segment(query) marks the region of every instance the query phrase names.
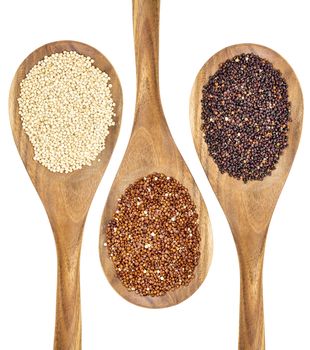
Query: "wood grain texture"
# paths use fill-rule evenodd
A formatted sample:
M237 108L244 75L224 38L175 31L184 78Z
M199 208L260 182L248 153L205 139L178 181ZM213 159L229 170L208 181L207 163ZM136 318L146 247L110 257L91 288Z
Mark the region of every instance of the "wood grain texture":
M85 44L72 41L61 41L45 45L36 50L27 57L17 70L11 86L9 102L10 120L14 139L19 153L27 171L39 195L47 213L55 238L58 260L57 295L56 318L54 350L81 350L81 320L79 274L79 262L83 228L90 205L98 185L110 159L117 139L121 122L122 102L122 91L117 75L109 61L97 50ZM32 67L46 55L71 50L93 58L97 67L109 74L113 85L112 90L113 98L116 104L115 111L115 126L110 128L110 133L106 139L106 147L98 156L91 166L85 166L81 169L68 174L53 173L39 163L33 160L34 152L28 137L22 128L21 121L18 111L17 99L20 93L20 83ZM100 158L100 163L96 160Z
M195 81L192 91L190 105L190 117L192 133L196 149L206 174L227 218L233 234L238 253L241 273L240 319L239 350L260 350L265 349L262 284L262 273L265 243L269 224L277 201L289 172L298 146L302 128L303 110L303 104L302 93L297 79L291 67L280 55L268 48L252 44L240 44L223 49L212 57L201 69ZM289 134L289 147L285 149L275 170L271 176L267 177L262 181L253 181L246 184L227 175L220 173L217 166L208 153L208 148L203 138L203 134L201 130L201 110L202 88L208 81L209 77L218 70L219 64L241 53L254 53L270 61L276 69L280 69L288 84L289 99L291 103L291 120Z
M134 124L130 140L125 154L113 184L106 203L102 218L100 234L100 255L103 268L110 283L119 294L132 303L149 308L158 308L170 306L179 303L187 298L195 292L204 280L208 270L212 255L212 240L211 229L207 210L200 193L186 165L173 140L167 125L162 109L160 98L158 79L158 44L159 22L159 1L149 0L134 0L133 5L133 15L137 81L137 93L135 117ZM118 199L127 187L138 179L153 172L160 172L175 178L188 188L192 198L197 207L201 237L201 258L195 272L195 277L189 285L172 291L161 297L144 297L128 291L117 277L112 263L103 244L106 240L106 231L107 225L116 209Z

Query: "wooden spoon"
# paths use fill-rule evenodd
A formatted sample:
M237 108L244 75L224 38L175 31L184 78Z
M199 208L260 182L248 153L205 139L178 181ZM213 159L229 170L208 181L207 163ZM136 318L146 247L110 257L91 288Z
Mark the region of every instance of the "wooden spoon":
M80 254L83 228L90 205L98 185L110 159L117 139L121 122L122 102L122 92L120 82L114 69L108 60L97 50L85 44L72 41L59 41L42 46L29 55L19 67L13 80L10 92L9 104L11 125L15 143L28 173L42 201L48 215L53 231L56 244L58 260L57 297L54 349L69 350L76 350L81 349L81 326L80 303L79 268ZM23 129L18 111L18 104L17 99L20 94L20 83L32 67L45 56L65 51L74 51L93 58L96 66L107 73L111 77L113 98L116 104L115 111L115 126L111 127L109 135L106 140L106 146L91 166L85 166L81 169L68 174L53 173L39 163L33 160L34 152L28 137Z
M211 229L207 210L200 193L186 165L173 140L163 114L160 98L158 76L158 44L159 22L159 0L133 0L133 14L137 80L137 95L134 125L128 147L113 184L106 203L102 218L100 234L100 255L103 268L110 283L119 294L130 302L144 307L157 308L170 306L179 303L194 293L203 281L207 273L212 255L212 240ZM199 222L201 237L200 247L201 253L199 264L195 270L195 277L188 286L181 287L160 297L143 297L126 289L116 275L115 270L104 246L107 225L116 209L118 199L127 187L138 179L154 172L159 172L175 178L187 187L196 206L199 214Z
M197 152L207 176L227 218L232 231L238 252L241 276L240 322L239 349L246 350L258 350L265 349L262 286L262 273L265 243L269 225L275 206L291 167L299 142L302 127L303 109L302 93L297 79L291 67L280 55L268 48L262 46L250 44L242 44L225 48L213 56L202 68L198 74L193 87L190 104L190 115L192 134ZM208 153L208 148L203 138L201 128L201 111L202 89L209 79L218 69L220 64L240 53L253 53L270 61L276 69L281 71L288 84L289 99L291 103L291 115L292 121L289 126L289 146L285 150L271 176L266 177L263 181L251 181L246 184L227 175L220 173L217 166Z

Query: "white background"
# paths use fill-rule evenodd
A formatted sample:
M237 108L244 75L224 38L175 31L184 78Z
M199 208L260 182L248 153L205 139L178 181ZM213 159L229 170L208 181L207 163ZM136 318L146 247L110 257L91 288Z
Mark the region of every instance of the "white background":
M0 62L0 148L1 168L0 195L1 217L0 246L0 350L44 350L53 348L53 341L56 281L56 256L53 237L46 214L17 153L10 130L7 105L10 82L18 66L27 55L41 45L55 40L70 39L85 42L100 50L111 61L119 75L122 84L124 97L123 121L119 138L109 166L103 178L90 210L85 229L81 260L81 280L83 331L83 350L112 349L143 350L164 349L195 349L228 350L237 349L238 336L239 280L238 262L234 244L226 219L203 172L192 142L188 115L190 90L196 75L203 64L210 56L228 45L245 42L252 42L269 46L285 57L295 70L303 89L305 104L305 118L300 146L290 175L280 198L271 223L267 242L264 275L266 346L268 350L310 350L310 280L309 177L309 133L308 102L310 98L309 39L309 12L306 7L307 1L238 0L214 1L192 1L162 0L160 36L160 82L163 108L174 138L190 169L205 199L212 223L214 238L214 256L210 271L203 285L191 298L177 306L168 309L152 310L137 307L122 299L111 287L103 274L98 255L99 224L106 197L127 145L133 120L135 97L135 72L132 27L131 1L111 0L66 1L11 0L0 2L1 51Z

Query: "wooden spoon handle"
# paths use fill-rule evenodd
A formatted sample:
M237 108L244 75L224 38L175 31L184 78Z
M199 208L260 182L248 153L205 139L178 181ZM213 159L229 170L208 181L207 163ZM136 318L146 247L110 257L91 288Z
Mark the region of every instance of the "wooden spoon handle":
M265 350L264 318L263 303L262 269L263 271L263 251L256 259L252 260L246 259L245 261L239 253L240 271L240 309L239 342L239 350Z
M58 248L58 267L57 290L56 313L56 319L54 345L54 350L81 350L81 319L80 296L80 267L79 269L80 244L79 243L68 251L60 250Z
M141 101L151 101L160 102L159 88L158 67L159 35L159 24L160 0L133 0L133 23L135 48L136 64L137 88L137 96L136 105L139 106Z

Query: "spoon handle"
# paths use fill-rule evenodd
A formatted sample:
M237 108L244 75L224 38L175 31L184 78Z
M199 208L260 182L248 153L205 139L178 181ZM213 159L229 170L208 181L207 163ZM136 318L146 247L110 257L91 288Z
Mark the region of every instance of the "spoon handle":
M240 274L240 303L239 346L239 350L265 350L265 344L264 320L263 301L263 292L262 277L264 253L264 243L261 249L257 254L242 253L242 250L238 249L239 254ZM244 247L244 251L250 247L248 246Z
M160 2L159 0L133 0L133 25L135 49L136 65L137 90L136 107L136 112L141 104L155 105L160 106L159 79L158 68L159 44L159 24ZM144 121L150 118L146 113L143 117ZM136 118L141 115L141 113L136 113Z
M54 350L81 350L81 319L80 296L80 269L79 264L80 260L81 234L75 235L70 233L67 237L80 237L74 240L70 239L68 240L67 244L57 244L58 265L57 284L56 317L54 344ZM56 237L62 237L59 233Z

